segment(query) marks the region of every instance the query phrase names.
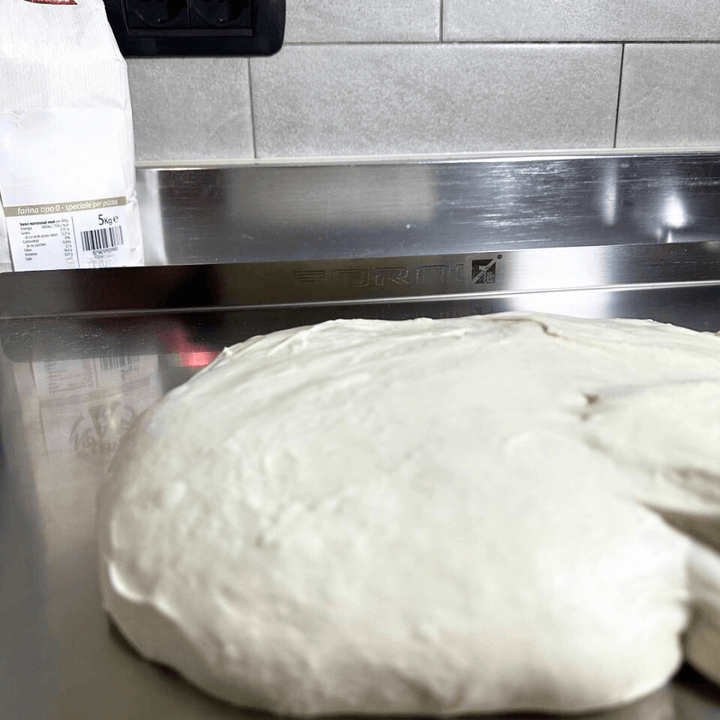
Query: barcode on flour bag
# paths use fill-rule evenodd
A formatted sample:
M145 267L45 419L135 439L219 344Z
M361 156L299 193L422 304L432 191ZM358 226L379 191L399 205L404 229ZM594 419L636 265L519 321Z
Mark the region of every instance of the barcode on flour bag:
M117 227L103 228L94 230L82 231L81 236L82 250L86 252L91 251L111 249L123 245L124 241L122 227Z
M134 364L139 361L140 357L139 355L124 355L120 356L102 356L98 358L101 370L107 372L124 368Z

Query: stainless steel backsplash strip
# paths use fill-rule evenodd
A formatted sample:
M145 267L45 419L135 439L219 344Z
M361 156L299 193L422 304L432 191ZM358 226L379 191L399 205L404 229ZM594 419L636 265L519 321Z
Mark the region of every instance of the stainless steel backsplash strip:
M501 297L544 292L709 286L720 288L720 242L709 241L685 244L635 245L546 248L485 253L247 263L24 273L10 274L0 277L0 318L99 313L244 308L354 303L399 302L441 298L456 299Z
M138 188L149 264L221 263L426 255L554 247L675 242L720 238L720 154L692 154L591 156L321 164L257 164L205 169L139 169Z
M147 248L147 267L0 274L0 317L10 318L100 313L292 306L320 304L407 302L435 298L488 298L547 292L708 286L720 285L720 154L627 155L299 165L262 164L200 169L139 169L140 205Z

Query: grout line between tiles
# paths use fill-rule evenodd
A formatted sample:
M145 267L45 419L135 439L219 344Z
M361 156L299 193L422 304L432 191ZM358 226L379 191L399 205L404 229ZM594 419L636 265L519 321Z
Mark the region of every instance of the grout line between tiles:
M616 39L594 40L590 39L576 40L536 40L455 40L443 42L447 45L510 46L539 45L629 45L694 45L715 46L720 45L720 40L628 40ZM310 42L302 41L285 43L286 46L321 47L354 46L376 46L437 45L438 41L422 40L396 41L379 41L349 41L327 42ZM443 27L440 32L444 32Z
M248 67L248 78L249 100L251 119L251 128L252 146L253 158L258 159L257 153L256 130L256 121L253 94L253 89L251 65L250 59L247 59Z
M651 40L595 39L561 40L535 40L455 40L451 43L462 45L466 44L489 45L605 45L698 45L714 46L720 44L720 40Z
M615 123L613 143L613 148L617 148L617 142L620 112L620 108L622 85L622 81L624 65L625 44L623 42L621 50L621 55L617 98Z
M444 0L440 0L439 5L439 11L440 15L439 20L439 42L444 42L444 26L443 22L444 12Z

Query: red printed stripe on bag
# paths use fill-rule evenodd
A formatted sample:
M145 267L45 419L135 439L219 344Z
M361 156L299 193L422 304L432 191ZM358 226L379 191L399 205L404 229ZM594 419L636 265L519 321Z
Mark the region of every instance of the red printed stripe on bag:
M24 0L27 2L38 4L55 5L77 5L76 0Z

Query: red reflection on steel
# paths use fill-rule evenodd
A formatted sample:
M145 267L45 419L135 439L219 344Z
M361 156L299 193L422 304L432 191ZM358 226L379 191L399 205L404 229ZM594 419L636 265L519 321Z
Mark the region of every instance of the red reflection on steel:
M165 347L165 351L178 355L181 366L192 368L200 368L208 365L219 355L219 351L211 349L201 342L197 342L190 338L187 328L180 324L171 323L163 327L157 328L156 332Z
M220 353L217 351L205 350L201 349L199 350L180 351L179 354L182 366L194 368L204 367L211 363Z

